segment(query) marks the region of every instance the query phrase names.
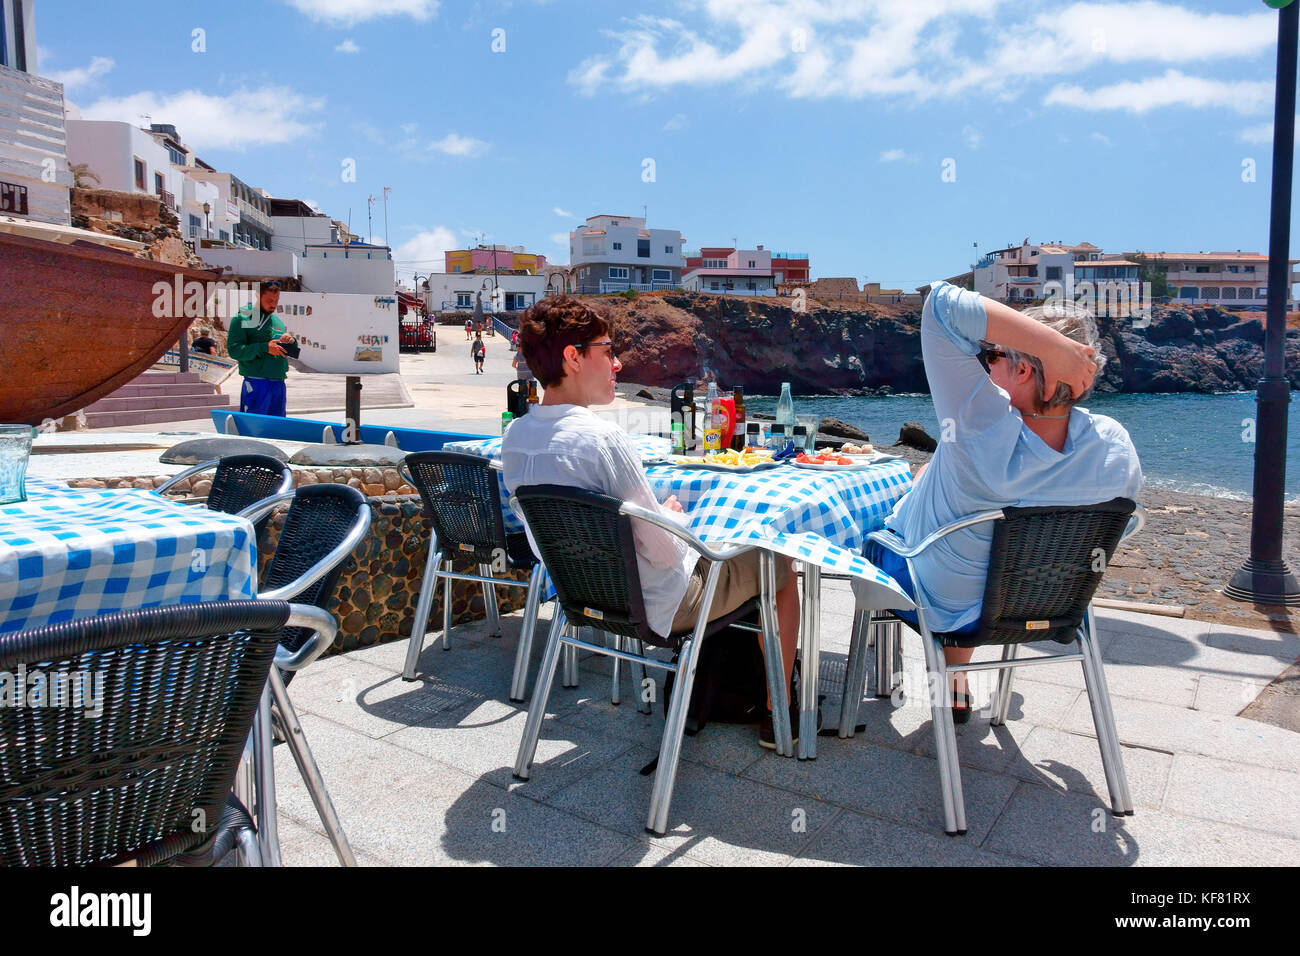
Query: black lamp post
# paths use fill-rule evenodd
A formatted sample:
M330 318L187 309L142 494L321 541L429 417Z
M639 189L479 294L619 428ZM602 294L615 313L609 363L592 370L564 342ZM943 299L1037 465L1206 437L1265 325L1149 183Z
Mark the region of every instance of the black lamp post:
M202 207L204 214L204 238L210 238L209 214L211 209L210 203L204 202Z
M1300 22L1300 7L1292 0L1265 0L1268 6L1280 7L1276 79L1268 279L1268 295L1264 375L1258 384L1253 503L1250 556L1233 576L1223 593L1234 599L1269 605L1300 605L1300 586L1282 558L1284 484L1288 410L1290 387L1285 372L1285 319L1291 284L1289 241L1293 168L1297 54L1297 27Z

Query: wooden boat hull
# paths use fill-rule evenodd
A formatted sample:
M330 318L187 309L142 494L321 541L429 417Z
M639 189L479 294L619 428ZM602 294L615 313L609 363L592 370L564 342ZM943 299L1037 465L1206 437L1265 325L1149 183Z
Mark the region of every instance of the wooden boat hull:
M122 252L82 242L67 244L0 233L0 422L37 424L81 410L147 371L176 342L195 317L185 315L185 302L174 295L178 275L182 286L191 280L206 284L219 279L219 273L144 260ZM160 281L173 287L164 297L154 291Z

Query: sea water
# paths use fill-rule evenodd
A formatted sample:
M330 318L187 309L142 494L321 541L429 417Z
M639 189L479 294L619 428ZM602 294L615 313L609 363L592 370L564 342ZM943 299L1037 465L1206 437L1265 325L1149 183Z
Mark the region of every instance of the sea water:
M1117 419L1129 432L1140 458L1147 485L1203 495L1243 499L1251 497L1255 443L1256 405L1254 392L1217 394L1145 394L1095 395L1082 404L1091 411ZM902 423L917 421L937 440L941 430L929 395L910 394L879 397L797 396L796 411L838 418L866 430L874 443L896 443ZM1300 502L1300 411L1292 407L1287 445L1285 494L1287 502ZM750 410L772 415L776 404L775 396L747 396Z

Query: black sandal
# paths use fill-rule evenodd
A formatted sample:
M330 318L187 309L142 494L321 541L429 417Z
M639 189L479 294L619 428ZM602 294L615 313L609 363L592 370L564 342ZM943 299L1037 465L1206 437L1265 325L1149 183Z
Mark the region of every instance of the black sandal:
M974 711L973 700L968 692L954 692L954 702L952 706L952 716L954 724L965 724L969 722Z

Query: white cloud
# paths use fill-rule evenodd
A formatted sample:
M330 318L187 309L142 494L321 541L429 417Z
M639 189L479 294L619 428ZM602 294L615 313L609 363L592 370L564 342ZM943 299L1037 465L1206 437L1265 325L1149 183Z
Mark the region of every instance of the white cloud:
M1272 146L1274 135L1274 128L1272 120L1260 124L1244 128L1238 134L1238 140L1250 144ZM1297 116L1297 121L1295 125L1295 134L1297 141L1300 141L1300 116Z
M550 238L553 243L566 249L569 249L570 239L569 233L552 233Z
M402 123L399 127L403 133L409 136L413 136L417 128L417 124L412 122Z
M1259 57L1269 51L1276 34L1275 13L1209 13L1166 2L1076 2L1062 8L1010 4L1002 0L914 0L908 4L866 0L705 0L673 19L644 15L623 19L620 29L606 31L613 48L581 61L569 72L569 82L588 96L605 91L651 93L686 87L732 83L751 88L777 88L794 97L905 97L918 102L974 90L1013 100L1036 87L1024 79L1075 74L1097 67L1147 63L1165 66ZM981 133L962 131L968 149L979 148Z
M426 21L435 16L440 4L437 0L286 0L290 5L311 19L335 25L349 26L372 19L393 16L409 16L418 21Z
M335 52L350 54L355 54L360 52L360 48L351 38L347 38L334 47Z
M98 78L110 72L115 65L115 61L110 57L94 56L87 66L63 71L50 71L43 74L49 78L63 84L65 91L88 85Z
M906 161L910 162L915 161L916 157L900 148L896 148L882 151L879 157L881 162L889 162Z
M1057 85L1043 98L1046 105L1064 105L1086 110L1125 110L1139 114L1161 107L1181 107L1227 109L1244 114L1260 113L1273 99L1273 83L1258 81L1221 81L1192 76L1170 69L1162 76L1136 81L1126 81L1088 91L1079 86Z
M682 113L677 113L666 122L662 128L665 131L673 131L683 129L687 126L687 117Z
M1114 146L1110 138L1101 132L1094 131L1090 136L1091 140L1102 144L1108 147Z
M241 151L250 147L287 143L311 132L318 126L305 120L305 115L320 112L326 100L305 96L288 87L270 86L256 89L241 89L223 97L192 90L170 93L143 91L123 97L101 98L80 111L84 119L115 120L138 124L142 114L149 114L154 122L176 123L187 144L198 150L218 148Z
M553 207L553 213L558 216L563 218L570 219L574 219L574 214L558 206Z
M392 253L395 266L399 271L404 273L441 271L445 266L444 252L459 248L455 235L450 229L442 226L435 227L421 231L395 248Z
M427 147L430 151L437 152L452 156L474 156L484 151L488 147L486 142L470 137L465 137L451 131L441 139L430 142Z
M973 151L979 149L982 141L982 135L981 131L972 125L963 126L962 133L963 140L967 148Z

